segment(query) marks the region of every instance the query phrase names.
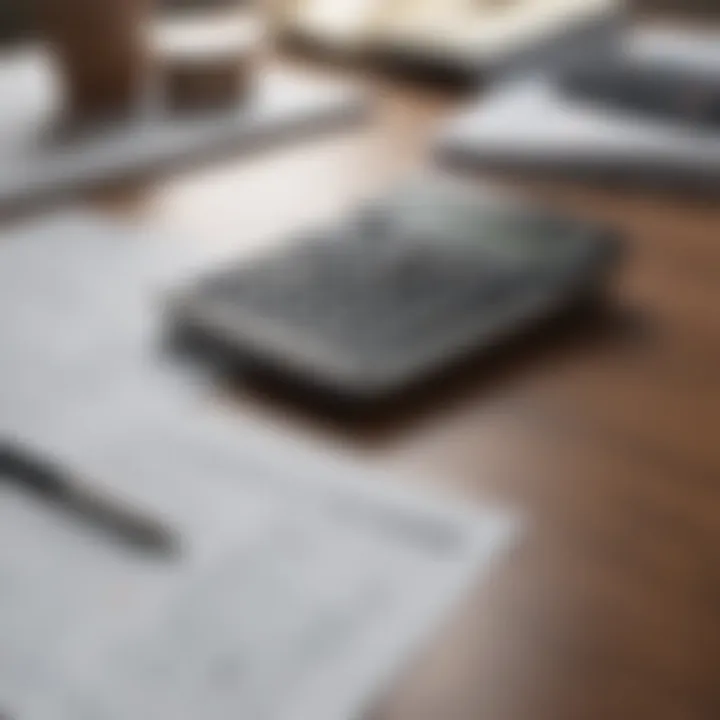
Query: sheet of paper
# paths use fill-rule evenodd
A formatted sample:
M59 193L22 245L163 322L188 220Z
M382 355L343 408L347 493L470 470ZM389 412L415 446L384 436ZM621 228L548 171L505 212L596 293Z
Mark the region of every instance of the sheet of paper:
M96 528L0 478L0 713L17 720L234 720L349 720L360 717L473 584L484 580L518 532L517 520L508 513L412 492L395 480L321 447L307 447L268 429L240 421L205 400L206 384L194 373L159 364L154 357L158 287L184 275L201 260L178 244L141 236L91 217L71 213L26 226L0 242L0 333L0 434L69 470L90 487L169 525L181 539L181 554L171 558L144 556Z
M206 386L206 376L194 373L180 363L170 361L163 349L163 294L204 263L202 244L183 237L160 236L110 222L97 214L62 211L23 225L0 235L0 433L37 435L46 426L50 435L54 429L72 425L69 415L88 398L99 399L108 394L119 396L141 386L146 396L181 400L191 394L190 389Z
M50 506L34 506L32 499L8 485L0 497L0 696L3 709L19 720L153 717L171 720L253 718L338 720L357 717L473 582L483 579L512 538L515 525L509 516L484 509L456 508L442 498L432 501L399 491L395 483L343 461L298 448L285 438L269 438L264 431L232 423L222 428L212 422L154 416L127 429L97 414L98 431L86 447L52 448L53 455L99 480L93 485L160 518L181 535L183 551L180 560L154 560L137 555Z

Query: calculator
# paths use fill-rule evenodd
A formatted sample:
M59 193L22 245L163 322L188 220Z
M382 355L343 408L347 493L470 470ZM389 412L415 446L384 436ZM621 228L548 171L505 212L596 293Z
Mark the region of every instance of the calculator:
M208 358L259 367L285 379L351 400L378 401L421 382L475 353L488 351L592 296L603 287L619 260L620 238L614 229L554 212L490 188L453 179L426 177L412 180L380 197L360 205L343 219L300 234L289 243L259 259L224 267L172 293L168 306L174 335Z

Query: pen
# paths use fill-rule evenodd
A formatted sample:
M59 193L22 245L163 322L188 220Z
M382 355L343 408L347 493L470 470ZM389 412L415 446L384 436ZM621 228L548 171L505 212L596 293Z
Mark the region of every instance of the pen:
M37 458L34 454L15 445L0 445L0 481L12 482L73 513L81 516L85 520L119 537L126 543L153 554L171 555L177 552L179 545L174 533L162 523L93 490L76 482L72 476L53 463Z

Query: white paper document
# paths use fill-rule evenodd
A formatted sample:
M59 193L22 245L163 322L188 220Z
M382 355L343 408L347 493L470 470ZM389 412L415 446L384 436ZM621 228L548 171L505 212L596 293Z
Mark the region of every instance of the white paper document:
M71 475L79 484L168 526L181 543L178 554L167 556L146 554L54 502L42 499L8 476L0 476L0 717L24 720L348 720L361 717L421 643L429 639L470 586L485 579L519 531L512 514L425 495L324 448L311 448L215 408L193 375L155 361L154 285L183 265L179 248L137 237L83 216L69 215L27 227L0 243L0 339L0 440L14 442Z
M0 499L0 709L17 720L154 719L336 720L358 717L474 581L483 579L512 538L516 527L510 516L481 509L471 510L416 496L346 461L332 460L234 422L223 428L207 422L146 422L129 431L106 422L89 449L66 451L64 460L96 482L93 487L156 516L181 537L180 557L145 557L75 518L6 482Z

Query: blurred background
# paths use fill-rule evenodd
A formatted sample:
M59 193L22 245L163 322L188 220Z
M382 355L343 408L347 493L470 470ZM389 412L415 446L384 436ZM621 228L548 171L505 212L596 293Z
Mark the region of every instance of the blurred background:
M24 38L33 34L33 20L35 0L0 0L0 41L9 42ZM629 4L635 11L646 12L662 11L663 12L704 15L709 13L716 17L720 17L720 3L716 0L632 0ZM160 8L177 8L202 7L222 5L225 0L156 0Z

